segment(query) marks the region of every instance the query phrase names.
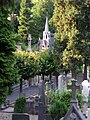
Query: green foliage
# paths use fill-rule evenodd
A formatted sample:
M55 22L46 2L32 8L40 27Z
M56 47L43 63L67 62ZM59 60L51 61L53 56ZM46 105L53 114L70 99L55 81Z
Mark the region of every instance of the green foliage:
M30 7L30 1L27 2L27 0L21 0L20 7L19 15L18 19L19 23L18 29L18 33L21 37L22 38L22 42L27 45L27 37L29 30L28 32L29 24L30 16L31 14L30 9L31 5Z
M17 51L16 53L15 51L16 59L17 59L16 68L17 68L21 79L29 79L30 77L34 77L37 73L38 75L39 66L38 55L35 53L30 53L22 51Z
M15 6L14 5L14 0L0 0L0 7L5 9L8 8Z
M67 0L61 1L63 0L57 1L59 0L54 0L55 9L54 10L54 22L56 27L56 31L55 36L56 36L56 40L60 42L61 46L60 44L59 50L61 54L60 53L62 60L61 58L61 62L62 62L64 66L69 66L69 68L73 68L77 66L78 61L80 58L81 57L79 52L75 47L75 43L76 37L78 34L78 30L76 26L77 26L76 21L76 15L80 13L79 12L77 6L78 3L76 2L71 1L73 2L69 1L71 0Z
M5 87L2 85L0 85L0 105L4 103L5 103L6 99L6 95L8 94L8 90L6 86Z
M62 101L61 103L58 99L57 102L56 100L50 108L49 111L53 120L58 120L65 115L67 111L66 106Z
M90 63L90 44L90 24L86 21L90 21L90 11L89 13L90 6L90 2L87 0L82 0L76 1L72 0L54 0L54 7L55 5L53 20L54 18L54 22L56 29L55 36L57 44L58 43L59 43L56 47L56 55L59 56L60 54L60 61L64 66L70 68L68 69L73 69L75 70L82 62L87 64L88 66Z
M55 116L55 117L52 118L58 117L60 113L59 114L54 114L54 110L55 112L56 113L57 109L59 111L63 111L63 113L59 116L62 117L63 117L64 113L65 115L66 113L67 112L70 105L70 102L72 97L71 90L67 90L60 92L61 91L54 92L50 92L48 95L48 96L51 100L52 101L50 109L51 116L56 115ZM77 93L77 97L79 105L81 108L81 104L83 100L83 96L78 92ZM57 104L61 105L60 106L59 108ZM57 103L55 102L58 101ZM63 109L62 107L63 105ZM52 114L53 111L53 115Z
M52 52L50 51L44 51L40 53L40 59L39 57L40 65L40 73L44 75L49 75L53 73L55 71L56 67L56 61L54 60L54 56Z
M88 106L90 109L90 95L88 98Z
M1 63L0 68L0 90L1 88L0 93L0 98L3 100L0 100L0 105L2 102L3 101L4 101L7 94L7 86L10 86L16 81L17 77L17 71L14 67L15 65L15 61L16 63L15 58L13 53L15 50L15 39L13 37L13 29L11 25L10 21L7 20L8 11L4 13L4 7L2 12L1 8L0 7L0 27L1 25L0 32L0 65Z
M77 74L82 73L83 69L83 66L79 66L78 68L77 66L76 72L77 70Z
M26 106L25 108L26 102L26 101L25 97L21 97L17 99L14 106L14 112L17 113L25 113L26 111Z

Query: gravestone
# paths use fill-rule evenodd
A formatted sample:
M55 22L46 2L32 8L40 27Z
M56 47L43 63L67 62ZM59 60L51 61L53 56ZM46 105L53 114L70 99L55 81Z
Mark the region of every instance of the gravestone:
M45 118L44 114L45 110L43 102L39 102L39 109L38 120L44 120L44 116Z
M83 114L80 109L78 105L78 102L76 98L76 90L79 89L79 91L81 87L78 83L77 85L77 81L73 79L72 81L72 85L68 85L67 88L72 90L72 96L70 108L69 110L64 117L59 120L86 120L85 116Z
M39 88L39 94L40 98L39 101L44 103L45 105L45 87L43 79L39 84L38 86Z
M88 115L87 120L90 120L90 108L88 108Z
M34 100L31 100L29 98L26 102L26 112L30 114L34 114Z
M82 91L83 96L84 95L86 103L87 101L88 103L88 99L90 87L90 82L89 84L88 80L84 80L82 83L83 88Z
M48 80L45 84L45 90L47 91L51 90L51 82L49 81Z
M16 113L12 114L12 120L30 120L29 115L25 113Z
M82 83L83 89L82 88L82 93L84 97L82 98L84 98L83 101L83 112L86 116L86 112L88 107L88 99L90 88L90 82L89 84L88 80L84 80Z
M38 114L39 104L38 105L39 101L39 96L35 96L35 101L34 106L35 110L34 113L37 114Z
M64 86L63 79L63 75L59 75L58 78L58 88L59 90L63 90L63 84Z
M45 93L44 89L45 89L44 81L42 81L40 85L39 83L39 94L40 96L39 101L38 105L39 103L38 110L38 120L47 120L46 117L45 112L46 114L47 108L45 104ZM49 119L49 116L48 117Z

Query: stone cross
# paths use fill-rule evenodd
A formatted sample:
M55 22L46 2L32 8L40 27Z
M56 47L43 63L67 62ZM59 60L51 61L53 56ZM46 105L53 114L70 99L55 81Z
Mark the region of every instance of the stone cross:
M32 37L31 39L31 34L28 34L28 39L27 37L28 41L28 52L31 52L32 51L31 47L31 43Z
M72 90L72 100L76 100L76 91L77 89L80 90L80 85L76 83L77 81L73 79L72 81L72 85L67 85L67 88Z

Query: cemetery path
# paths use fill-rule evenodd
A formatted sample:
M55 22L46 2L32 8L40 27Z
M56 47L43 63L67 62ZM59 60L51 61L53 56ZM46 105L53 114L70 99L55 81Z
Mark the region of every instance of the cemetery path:
M26 98L32 96L38 95L39 92L38 87L39 86L31 86L29 87L25 89L24 88L22 93ZM7 96L6 100L10 100L10 102L14 102L18 97L19 99L19 88L17 91L13 91L12 94Z

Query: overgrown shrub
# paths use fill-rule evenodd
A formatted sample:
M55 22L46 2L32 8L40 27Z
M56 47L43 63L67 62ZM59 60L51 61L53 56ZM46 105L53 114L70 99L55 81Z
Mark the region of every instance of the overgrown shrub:
M26 102L26 101L25 97L21 97L17 99L14 106L14 112L17 113L25 113L26 111L26 106L25 108Z
M48 94L48 95L50 98L52 102L50 107L49 111L51 115L53 120L59 120L55 118L58 118L59 116L59 119L64 116L68 110L69 106L70 106L70 102L72 97L71 90L66 90L62 92L57 91L59 92L53 92ZM77 93L77 97L79 106L81 107L81 104L83 100L83 96L78 92ZM60 112L62 111L63 111L65 112ZM58 110L59 112L57 112Z
M56 100L55 102L54 100L53 106L52 104L49 110L51 116L53 120L58 120L63 116L66 114L67 110L67 109L66 105L62 102L59 101L61 100Z

